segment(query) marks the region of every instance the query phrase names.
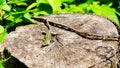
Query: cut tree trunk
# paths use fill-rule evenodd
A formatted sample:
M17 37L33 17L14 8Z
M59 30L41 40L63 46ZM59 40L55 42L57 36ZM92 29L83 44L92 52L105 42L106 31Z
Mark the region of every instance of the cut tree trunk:
M3 43L2 46L4 46L6 50L8 50L9 53L19 61L21 62L29 68L118 68L119 56L118 50L119 46L119 27L112 21L106 18L100 16L88 14L60 14L56 15L52 15L36 17L31 17L35 20L39 21L39 24L34 24L18 27L17 27L15 31L11 32L8 34L6 39ZM44 37L46 33L47 31L48 33L48 28L46 25L47 22L49 22L50 26L52 31L51 32L52 35L51 42L47 45L43 47L42 48L44 41Z

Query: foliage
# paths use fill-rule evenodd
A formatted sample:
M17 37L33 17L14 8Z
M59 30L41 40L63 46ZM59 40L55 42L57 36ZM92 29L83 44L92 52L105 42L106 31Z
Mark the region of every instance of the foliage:
M10 56L9 58L1 60L0 61L0 68L4 68L3 64L1 63L5 62L11 58Z
M120 15L120 1L118 0L0 0L0 43L5 39L7 32L10 28L15 27L22 24L22 25L28 23L28 24L32 23L36 23L31 19L31 16L47 15L49 14L66 13L76 13L74 12L81 13L89 13L96 14L107 17L111 19L117 23L119 26L120 24L120 19L119 21ZM1 66L0 68L2 68Z

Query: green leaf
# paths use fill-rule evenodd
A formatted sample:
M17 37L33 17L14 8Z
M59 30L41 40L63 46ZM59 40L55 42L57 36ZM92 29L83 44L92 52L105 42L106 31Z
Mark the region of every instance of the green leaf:
M93 0L87 0L87 2L85 3L90 4L94 2L94 0Z
M5 11L1 10L0 11L0 19L1 21L5 13Z
M63 12L66 13L70 12L69 9L68 4L64 3L62 4L66 7L60 11L63 13Z
M6 4L2 6L2 9L6 11L10 11L11 9L9 5Z
M10 57L0 60L0 63L2 63L7 61L12 57Z
M15 17L11 15L7 17L7 14L6 16L7 18L6 19L11 21L15 21L14 20Z
M0 68L4 68L3 64L1 62L0 64Z
M16 5L21 6L28 6L27 3L23 2L19 2L21 3L16 3Z
M40 11L38 12L34 12L34 16L39 16L40 14L44 15L48 15L49 14L45 11Z
M62 3L65 2L71 3L75 0L61 0Z
M61 4L62 4L61 0L48 0L48 1L51 6L53 10L53 13L59 13L61 10Z
M2 9L6 11L10 11L11 10L10 6L6 4L6 0L0 0L0 9Z
M99 2L92 2L94 3L90 5L90 6L92 10L95 14L101 14L102 12L102 10L99 4Z
M0 68L5 68L3 64L1 63L5 62L11 58L11 57L8 58L0 60Z
M0 0L0 6L4 5L5 3L6 5L6 0Z
M101 7L98 3L99 2L95 2L91 5L90 5L93 12L96 14L107 17L108 18L109 18L114 21L119 25L120 25L119 22L119 21L115 13L116 13L116 10L113 8L109 8L111 7L103 4Z
M78 4L79 10L80 8L82 13L87 13L91 10L90 6L86 3L84 3L79 5Z
M79 6L74 5L70 5L70 9L69 7L70 11L75 12L77 12L84 13L84 9L83 11L82 8L77 7ZM74 10L73 11L73 9L74 9Z
M4 29L2 25L0 25L0 34L4 32Z
M38 4L36 3L32 3L32 4L28 6L26 10L29 10L33 8Z
M4 39L5 39L7 34L6 30L4 30L4 32L0 34L0 43L2 43Z
M18 23L24 21L22 19L22 15L18 14L14 15L11 15L6 18L8 20L13 22L14 23Z
M119 22L119 21L115 13L116 10L113 8L108 7L108 6L103 5L101 6L104 13L102 13L102 15L109 18L114 21L119 25L120 25Z
M48 3L48 0L36 0L37 3Z
M17 15L14 20L15 20L15 23L18 23L23 21L22 18L22 16L17 17Z
M116 10L116 15L117 13L120 17L120 12L117 12Z
M31 15L29 13L25 13L24 15L24 19L25 18L27 22L33 22L32 18L31 20Z

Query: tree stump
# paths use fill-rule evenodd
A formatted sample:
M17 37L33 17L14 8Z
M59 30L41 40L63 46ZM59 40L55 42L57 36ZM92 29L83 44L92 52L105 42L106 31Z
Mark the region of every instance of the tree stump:
M6 39L3 43L2 46L4 46L6 50L7 49L10 54L24 64L29 68L118 68L118 65L119 59L117 55L119 43L119 27L112 21L106 18L100 16L89 14L81 14L75 13L77 14L64 14L52 15L36 17L34 17L32 18L40 22L38 23L40 24L34 24L23 26L17 27L15 31L11 32L8 34ZM47 46L41 47L44 41L44 38L45 34L48 30L47 26L44 24L48 21L52 29L51 34L52 34L52 38L50 44Z

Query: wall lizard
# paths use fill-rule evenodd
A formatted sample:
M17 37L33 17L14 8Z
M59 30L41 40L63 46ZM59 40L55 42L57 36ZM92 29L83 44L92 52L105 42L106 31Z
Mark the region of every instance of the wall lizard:
M63 29L65 29L65 30L73 32L83 37L83 38L87 38L93 40L99 40L112 41L118 41L118 39L119 37L114 36L116 37L112 36L114 37L110 36L104 36L92 34L84 32L77 31L76 29L72 28L71 28L68 26L58 23L53 22L51 21L47 21L47 19L42 18L32 17L32 19L36 20L36 21L45 23L49 22L49 26L50 25Z

